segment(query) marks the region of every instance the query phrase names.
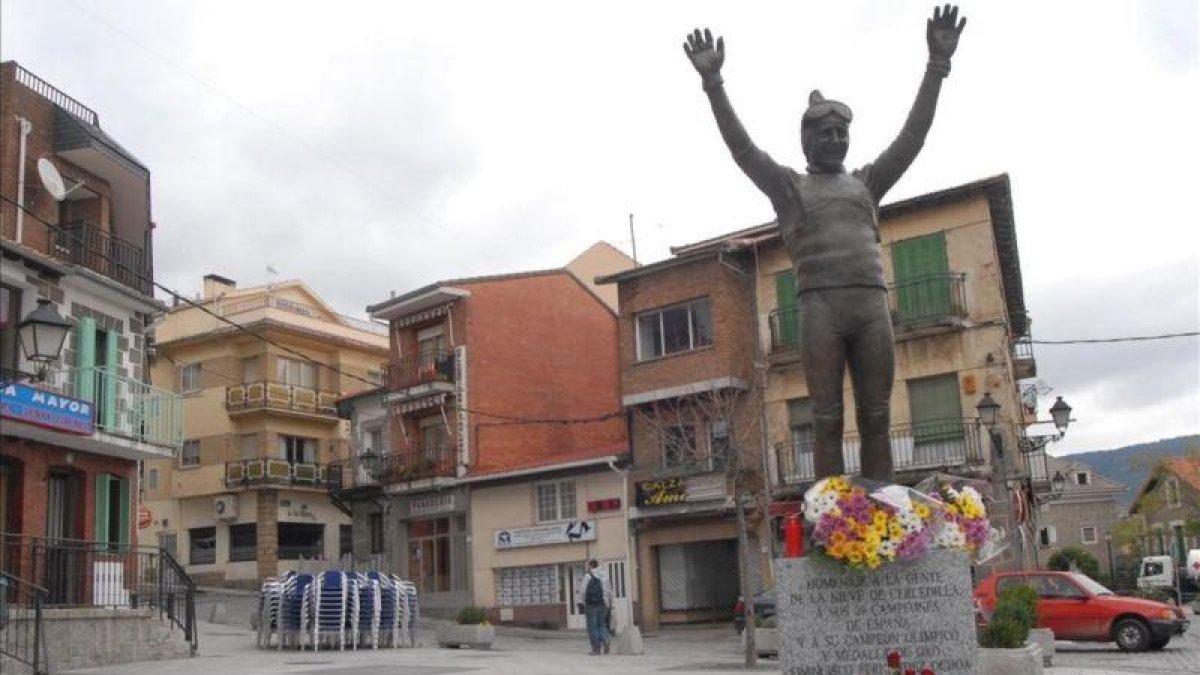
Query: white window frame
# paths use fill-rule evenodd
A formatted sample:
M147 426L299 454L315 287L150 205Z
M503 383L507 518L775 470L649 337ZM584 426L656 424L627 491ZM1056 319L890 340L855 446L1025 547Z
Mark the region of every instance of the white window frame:
M195 467L200 465L201 461L201 448L199 439L189 439L184 441L181 447L179 457L179 463L181 468ZM195 449L194 455L189 456L189 452L190 447Z
M1095 526L1083 526L1080 530L1080 540L1082 544L1097 544L1099 541L1099 528ZM1091 533L1091 537L1090 538L1086 535L1090 529Z
M188 363L180 366L180 393L187 394L201 391L201 363Z
M1181 495L1178 481L1174 476L1170 476L1164 483L1164 491L1168 508L1179 508L1181 505Z
M1074 472L1075 483L1080 486L1088 486L1092 485L1092 478L1090 472L1078 470ZM1080 481L1080 477L1084 477L1082 481Z
M145 489L148 490L157 490L158 486L159 468L149 468L146 470Z
M1057 544L1057 538L1056 527L1052 525L1048 525L1041 528L1038 535L1038 544L1042 546L1053 546Z
M694 350L714 344L715 336L710 334L708 342L697 344L697 337L695 333L695 318L693 307L702 304L707 304L710 327L710 333L714 331L715 321L713 315L711 298L706 296L688 301L658 308L639 313L634 316L635 342L637 362L647 361ZM686 308L688 317L688 347L668 352L665 343L665 331L662 318L665 313L680 308ZM662 345L662 353L648 355L643 353L642 344L642 325L643 319L657 315L657 329Z
M316 389L317 374L315 364L305 360L283 357L277 357L276 372L278 383L303 388Z
M577 519L578 514L578 488L574 479L535 483L533 492L535 523L550 523ZM553 489L552 503L553 509L552 517L543 517L542 500L543 491L551 488ZM570 485L569 499L563 487Z
M295 464L314 464L319 461L320 449L320 442L317 438L285 434L279 434L277 443L279 459ZM294 460L289 458L289 454L300 459ZM289 444L293 446L289 449ZM310 455L309 450L311 450L311 460Z

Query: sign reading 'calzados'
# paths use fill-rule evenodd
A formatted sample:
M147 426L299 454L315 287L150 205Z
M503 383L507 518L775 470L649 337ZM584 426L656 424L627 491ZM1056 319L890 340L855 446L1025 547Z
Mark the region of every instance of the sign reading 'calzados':
M0 383L0 417L16 420L58 430L90 436L94 432L93 405L89 402L60 395L22 384L12 383Z
M663 479L638 482L635 486L636 494L636 503L637 507L666 505L682 503L687 500L687 487L685 479L681 477Z

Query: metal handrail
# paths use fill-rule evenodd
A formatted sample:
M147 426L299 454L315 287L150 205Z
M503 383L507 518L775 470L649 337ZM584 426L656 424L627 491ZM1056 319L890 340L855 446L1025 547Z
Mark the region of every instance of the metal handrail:
M16 81L27 87L66 112L92 126L99 127L98 116L95 112L85 105L31 72L17 65L16 72Z
M336 401L341 396L338 392L289 384L272 380L260 380L226 387L225 408L230 411L261 409L283 410L330 416L337 416Z
M431 478L452 477L456 476L456 446L452 444L443 444L417 449L411 449L400 452L383 453L372 461L362 462L367 473L379 483L388 484Z
M435 382L455 383L455 365L453 352L445 351L437 351L411 355L394 360L387 364L387 382L389 387L394 390L404 389L418 385Z
M324 464L313 462L291 462L285 459L260 458L225 462L225 483L227 487L242 485L267 484L310 485L332 489L340 489L343 484L343 472L341 464Z
M87 401L96 405L95 427L103 432L177 450L183 445L183 400L181 395L119 374L106 367L88 368L55 368L47 371L45 379L35 386L63 395Z
M894 468L898 471L979 465L985 463L986 449L981 443L981 436L977 418L950 418L895 425L888 431ZM774 448L778 483L782 485L801 485L815 480L815 463L813 453L814 436L810 429L797 433L793 440L775 444ZM844 467L847 473L856 474L861 471L860 458L861 439L856 432L843 435L842 447Z
M888 288L889 306L896 323L902 326L917 323L967 317L965 274L948 272L927 275L892 284Z
M27 665L33 675L48 675L49 662L45 637L43 610L48 593L46 589L23 579L6 573L0 573L0 654Z
M790 308L776 308L769 313L770 342L770 353L775 353L799 348L799 307ZM790 332L786 329L790 322L791 328Z

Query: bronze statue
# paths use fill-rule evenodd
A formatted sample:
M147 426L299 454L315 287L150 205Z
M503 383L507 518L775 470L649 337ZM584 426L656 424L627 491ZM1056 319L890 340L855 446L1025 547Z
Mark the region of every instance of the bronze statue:
M889 441L889 401L894 378L893 334L884 281L877 214L878 204L915 158L931 125L942 81L947 75L966 19L958 20L958 8L947 4L927 22L928 64L912 108L900 134L874 162L848 173L843 166L849 143L850 107L813 91L801 120L801 145L809 166L804 175L778 163L754 144L739 121L724 90L720 71L725 55L723 37L714 42L710 30L695 30L684 45L686 54L700 75L722 136L736 163L770 200L776 212L780 233L793 265L801 319L800 350L814 417L816 478L845 473L842 451L843 423L843 377L847 364L851 374L861 446L862 476L876 480L893 481L893 465Z

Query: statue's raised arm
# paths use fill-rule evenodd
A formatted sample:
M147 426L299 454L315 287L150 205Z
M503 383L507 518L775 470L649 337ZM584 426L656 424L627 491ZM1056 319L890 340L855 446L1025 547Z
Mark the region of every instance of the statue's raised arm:
M950 72L952 55L956 51L961 33L966 23L966 18L959 19L957 7L948 4L941 8L935 7L933 17L927 21L926 34L929 56L925 74L920 85L916 99L900 134L872 165L867 182L877 202L890 190L911 164L922 147L933 120L942 81Z
M702 31L698 28L688 35L683 47L687 56L702 79L702 86L708 97L720 132L735 161L743 171L775 204L778 200L784 185L780 178L783 169L754 144L735 113L724 89L721 71L725 57L724 39L719 37L714 41L711 31L707 28Z

